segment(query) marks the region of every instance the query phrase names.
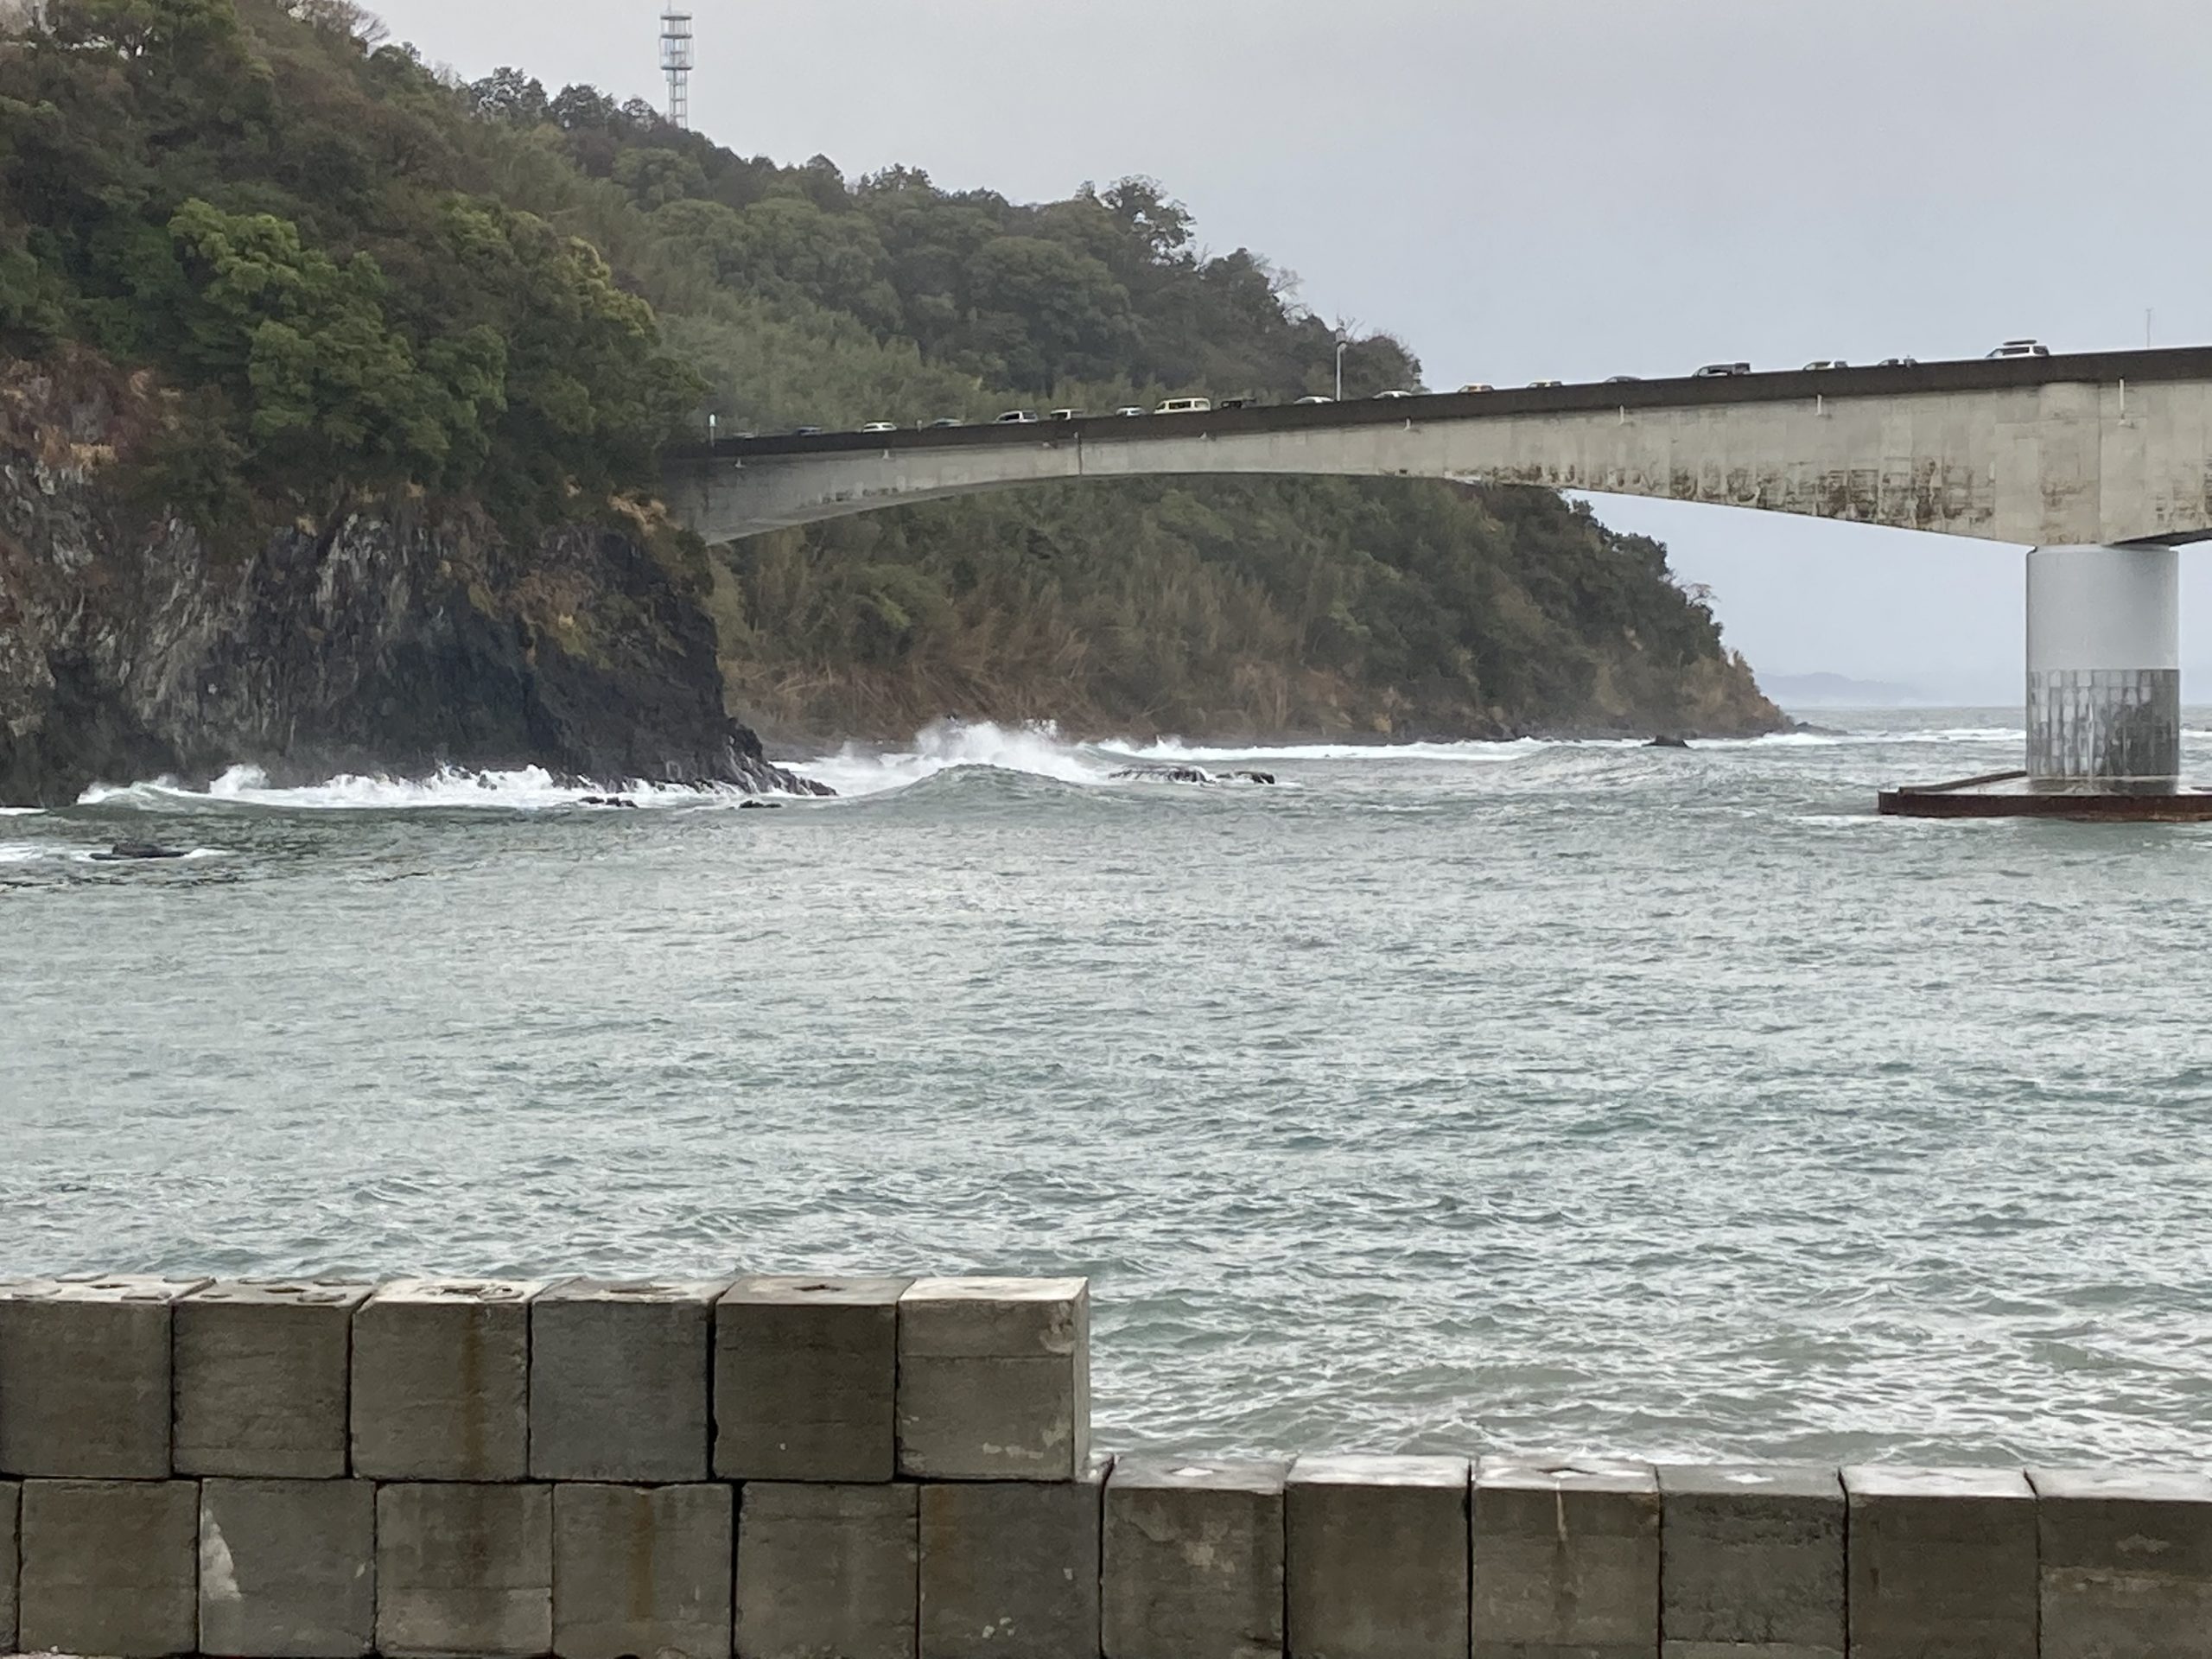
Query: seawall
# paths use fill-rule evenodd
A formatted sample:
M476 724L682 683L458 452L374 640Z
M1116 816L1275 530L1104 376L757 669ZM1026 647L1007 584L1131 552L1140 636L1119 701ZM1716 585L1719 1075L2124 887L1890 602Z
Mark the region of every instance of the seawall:
M1080 1280L751 1277L664 1282L226 1282L121 1277L0 1281L0 1649L108 1655L692 1656L707 1659L2126 1659L2212 1656L2212 1480L2200 1474L1900 1467L1658 1466L1627 1460L1315 1454L1284 1460L1098 1455L1090 1443L1088 1285Z

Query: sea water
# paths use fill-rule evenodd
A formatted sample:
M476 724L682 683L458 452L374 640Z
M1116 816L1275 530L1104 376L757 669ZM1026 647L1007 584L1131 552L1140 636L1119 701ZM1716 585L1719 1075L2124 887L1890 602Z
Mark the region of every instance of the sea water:
M275 790L243 770L201 792L143 782L92 791L75 810L0 817L0 1274L75 1268L254 1273L1078 1272L1095 1281L1096 1412L1103 1443L1205 1451L1540 1449L1652 1456L2201 1461L2212 1433L2212 828L1886 821L1872 814L1875 788L2017 765L2017 715L1949 711L1821 716L1840 730L1672 751L1622 744L1074 745L1046 731L944 726L889 753L851 749L807 766L842 798L741 811L737 798L639 789L636 810L600 810L537 772ZM1275 786L1114 779L1131 763L1272 772ZM191 850L173 864L92 862L125 837ZM2192 773L2212 779L2212 732L2199 715L2187 740Z

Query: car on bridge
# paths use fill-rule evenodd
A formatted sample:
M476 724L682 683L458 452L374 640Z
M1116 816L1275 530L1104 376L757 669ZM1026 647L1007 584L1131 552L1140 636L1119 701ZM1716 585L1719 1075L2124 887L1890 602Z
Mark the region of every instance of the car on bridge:
M1410 398L1415 396L1414 391L1401 389L1387 389L1373 394L1376 400L1389 400Z
M1306 395L1295 400L1295 405L1300 406L1325 405L1332 404L1336 400L1330 397L1322 395Z
M1163 400L1154 411L1160 416L1198 412L1211 412L1213 406L1210 399L1204 397L1180 397Z
M1815 359L1804 365L1806 372L1823 372L1849 368L1847 361L1840 359Z
M1064 408L1050 410L1047 419L1053 422L1070 422L1084 417L1084 411L1079 409Z
M964 423L955 417L939 417L926 423L928 429L941 429L957 428Z
M1530 389L1548 389L1563 386L1565 382L1554 378L1531 380L1528 385Z
M1023 410L1014 410L1003 412L996 416L994 424L1014 424L1038 423L1039 416L1033 411Z
M1116 409L1114 412L1116 417L1144 417L1149 412L1139 406L1124 406Z
M857 429L863 434L875 434L897 432L899 429L895 423L880 421L865 423Z
M2047 357L2050 355L2050 349L2034 338L2007 340L1986 355L1990 359Z
M1495 391L1495 386L1489 383L1467 383L1458 389L1459 393L1465 394L1488 392Z
M1751 372L1751 365L1746 362L1708 364L1695 370L1693 378L1717 378L1748 374Z
M791 435L804 437L823 435L823 429L817 425L800 425L792 429Z
M1917 359L1909 356L1883 359L1877 365L1882 367L1917 366Z

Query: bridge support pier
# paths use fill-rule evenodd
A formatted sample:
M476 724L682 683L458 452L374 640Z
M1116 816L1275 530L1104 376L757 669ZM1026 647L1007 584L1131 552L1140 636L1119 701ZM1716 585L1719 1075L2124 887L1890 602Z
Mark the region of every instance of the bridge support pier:
M2177 788L2180 758L2178 556L2171 545L2041 547L2028 554L2026 593L2027 767L2032 789L2044 791L2162 794Z

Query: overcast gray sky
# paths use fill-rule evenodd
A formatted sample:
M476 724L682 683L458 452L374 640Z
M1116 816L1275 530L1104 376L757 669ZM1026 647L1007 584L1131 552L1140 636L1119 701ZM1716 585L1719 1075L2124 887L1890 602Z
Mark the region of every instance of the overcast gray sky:
M1399 334L1421 355L1431 385L1677 372L1720 357L1789 367L1817 357L1976 356L2004 337L2034 334L2062 351L2107 348L2158 344L2212 342L2212 227L2203 178L2212 154L2212 8L2200 0L696 0L693 125L735 149L792 161L825 153L852 175L903 162L952 185L1039 200L1135 172L1158 176L1192 207L1211 248L1247 245L1297 272L1313 309ZM1730 640L1770 674L1825 670L1999 702L2017 700L2021 676L2021 553L1985 543L1706 507L1604 499L1602 517L1664 537L1684 578L1713 585ZM382 0L394 34L471 78L502 63L658 102L657 0ZM2212 700L2212 550L2184 554L2186 695Z

